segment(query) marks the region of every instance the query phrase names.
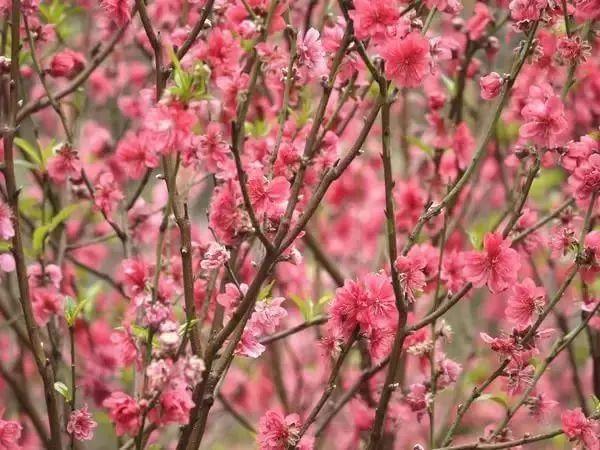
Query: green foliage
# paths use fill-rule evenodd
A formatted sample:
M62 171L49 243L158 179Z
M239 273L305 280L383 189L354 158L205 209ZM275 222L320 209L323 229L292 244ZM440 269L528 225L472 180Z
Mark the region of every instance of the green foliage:
M48 24L54 25L57 34L61 39L69 35L72 31L67 22L70 17L80 10L80 8L73 6L59 0L52 0L49 2L44 2L40 4L39 9L43 20Z
M168 90L172 95L185 104L193 100L198 100L210 98L207 89L207 81L210 76L210 71L204 64L200 63L196 64L190 72L183 69L175 54L171 49L171 59L173 66L173 86Z
M61 395L69 402L72 400L72 395L70 390L68 386L62 382L59 381L54 383L54 389Z
M417 147L431 157L435 156L434 155L434 148L426 144L419 138L415 136L409 135L406 138L406 139L408 143Z
M54 153L57 146L55 140L51 140L49 144L40 148L37 144L35 145L19 137L15 137L14 142L29 159L29 161L20 160L16 160L15 163L31 169L38 169L44 171L46 170L46 165L48 160Z
M312 106L314 101L309 95L309 89L303 89L300 93L300 108L296 111L292 111L292 114L299 127L304 126L310 120L313 115L313 111Z
M253 137L262 137L266 136L269 132L270 128L267 122L259 119L251 123L246 121L245 126L246 135L247 134Z
M61 224L68 219L69 216L77 209L77 205L69 205L60 211L52 218L50 222L35 229L32 240L33 253L37 256L41 253L46 237L56 229Z
M441 79L451 97L454 97L456 94L456 83L451 79L443 74L442 73L441 78Z
M66 296L65 313L65 319L67 323L68 327L72 327L80 314L89 302L89 300L85 299L78 302L70 296Z
M289 296L293 302L294 302L300 311L305 321L310 321L314 319L323 313L325 305L334 297L330 294L326 294L316 301L316 302L309 298L303 300L300 296L294 295Z
M500 144L505 146L513 143L518 136L519 132L519 124L512 122L507 123L499 119L496 125L496 133L497 139Z
M178 332L179 336L183 336L189 333L189 332L193 326L197 323L198 323L198 319L193 319L190 321L188 321L183 324L179 327Z
M560 188L561 184L564 182L565 174L563 170L556 168L558 169L546 169L540 172L540 174L533 182L531 187L530 194L536 201L542 201L547 198L550 191Z
M486 232L492 231L492 229L498 222L502 214L495 212L490 214L483 219L476 222L469 228L468 233L469 238L472 245L475 249L481 249L483 244L483 238Z
M475 400L476 402L487 401L491 401L496 403L503 407L506 410L510 409L509 408L508 403L505 394L482 394Z
M261 301L265 299L272 294L271 293L275 281L274 280L272 281L262 288L258 295L257 300L257 301Z

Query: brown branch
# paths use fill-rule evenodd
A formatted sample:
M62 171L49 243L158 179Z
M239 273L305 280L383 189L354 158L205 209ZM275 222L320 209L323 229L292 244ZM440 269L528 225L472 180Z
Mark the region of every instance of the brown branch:
M13 141L16 133L20 72L19 62L20 44L19 24L21 23L20 11L21 5L20 0L12 0L11 37L11 63L10 78L4 76L1 83L6 85L6 92L10 93L9 98L5 98L5 109L8 113L6 120L2 125L2 130L5 163L4 174L6 186L7 200L13 215L12 219L14 230L14 235L12 239L12 252L15 262L20 297L20 301L35 362L42 379L50 427L50 447L57 450L62 450L63 446L62 441L60 417L57 394L54 389L55 377L54 369L47 359L43 347L41 334L33 313L20 223L19 204L19 190L15 174Z

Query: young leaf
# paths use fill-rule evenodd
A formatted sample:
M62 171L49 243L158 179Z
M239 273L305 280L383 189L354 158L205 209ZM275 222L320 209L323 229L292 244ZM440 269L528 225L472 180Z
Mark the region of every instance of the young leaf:
M63 222L77 209L77 205L69 205L57 213L49 223L36 228L33 234L32 243L33 250L35 255L39 255L44 245L45 238Z
M54 383L54 389L60 394L68 401L70 402L71 400L71 394L70 390L67 385L62 382L59 381Z
M43 166L42 159L40 158L40 154L38 150L34 148L32 144L25 140L18 137L14 137L14 142L30 159L36 165L40 168Z

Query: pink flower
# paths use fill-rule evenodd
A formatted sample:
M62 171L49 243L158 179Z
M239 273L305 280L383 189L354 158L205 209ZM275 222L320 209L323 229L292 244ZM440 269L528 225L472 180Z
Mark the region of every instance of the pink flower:
M399 275L401 285L408 302L414 302L417 294L422 292L426 283L426 277L423 271L426 265L426 261L424 259L417 256L411 256L410 254L407 256L399 256L394 263Z
M454 251L447 254L447 256L443 259L442 264L441 278L446 284L451 293L456 293L465 285L466 281L463 272L465 262L464 253Z
M587 41L583 41L580 36L563 36L559 41L558 48L561 58L570 63L575 63L584 62L591 55L591 47Z
M506 310L506 317L519 328L523 329L532 323L533 315L540 312L543 309L545 293L544 288L536 286L532 279L527 278L521 283L515 284L512 294L509 298Z
M400 87L416 87L423 81L429 70L430 55L429 50L429 41L417 32L412 32L402 39L392 38L385 44L381 50L381 54L385 61L385 74L387 78L392 80Z
M416 179L411 179L406 182L399 182L396 189L394 197L397 205L396 214L396 223L399 230L404 231L410 230L417 222L419 217L423 210L427 198L427 194L419 185Z
M484 238L483 251L479 252L469 252L466 256L466 262L464 273L467 280L473 283L476 287L480 287L486 284L492 293L498 293L504 291L516 281L518 271L520 267L520 259L518 254L515 250L510 248L510 242L503 239L500 233L487 233Z
M63 145L58 149L56 154L52 157L50 159L47 166L48 174L52 180L58 183L64 183L68 177L78 176L81 169L81 163L77 152L70 145Z
M545 99L535 98L528 101L521 111L525 123L519 128L521 138L529 139L536 144L551 148L559 146L565 143L565 130L568 124L565 116L563 103L559 96L551 95Z
M131 18L131 7L128 0L100 0L100 4L108 18L112 21L119 26L123 26L129 22Z
M191 392L183 387L173 389L169 389L162 393L160 397L159 403L156 408L151 411L150 418L152 422L163 425L172 424L178 424L183 425L187 423L189 419L189 412L194 405L194 403L191 397Z
M481 339L487 344L490 345L491 350L498 353L509 356L514 354L516 352L517 348L516 344L512 338L504 337L494 338L486 333L482 332L480 334Z
M129 296L134 297L142 293L146 290L146 285L150 280L150 269L146 263L139 259L124 259L121 265L121 276L126 291Z
M300 430L300 417L296 414L291 414L284 417L275 411L269 409L260 420L259 425L258 441L260 450L285 450L290 442L290 438L293 438Z
M393 27L397 23L400 16L400 12L398 7L394 3L387 0L356 0L354 3L354 10L349 11L351 19L353 19L355 32L358 39L363 40L370 37L379 38L385 37L388 28Z
M0 419L0 450L19 450L23 447L18 443L21 438L22 427L19 423L15 421L11 421Z
M4 201L0 200L0 238L4 240L10 240L14 235L14 229L12 219L13 215L11 209Z
M274 333L281 319L287 316L287 312L281 305L286 298L281 297L277 297L269 300L257 302L255 309L249 321L261 334L265 334Z
M366 323L375 324L390 317L392 312L396 310L395 303L395 298L389 276L382 273L371 273L364 276L362 280L365 288L365 296L362 305L366 309L357 315L359 321Z
M592 194L600 189L600 154L594 153L587 158L587 160L580 164L569 178L568 183L574 188L576 199L585 200L590 198Z
M115 423L117 436L121 436L127 434L133 435L137 432L140 425L140 408L136 401L133 398L122 392L114 392L108 398L103 401L102 405L109 410L109 418Z
M8 253L4 253L0 254L0 270L4 272L12 272L15 270L16 266L14 258L12 254Z
M198 137L196 143L198 154L188 152L184 152L183 156L185 164L190 165L194 159L203 162L208 172L216 173L219 169L221 164L228 160L228 156L230 152L228 143L224 140L220 125L215 122L210 122L207 127L204 134Z
M116 208L118 203L123 200L124 196L119 186L115 180L113 174L109 172L106 172L100 175L98 182L95 187L95 194L94 198L96 206L106 215L110 215Z
M595 281L596 275L600 270L600 230L594 230L587 234L584 239L584 247L586 255L589 257L589 264L581 268L581 275L584 281L588 283L592 283Z
M600 142L589 135L584 135L577 141L569 142L566 146L566 152L561 155L561 163L564 168L570 172L573 172L577 167L585 162L592 153L600 153Z
M85 58L81 53L68 49L66 49L61 52L55 54L51 61L48 72L51 76L56 78L60 77L64 77L68 79L71 79L77 75L85 66Z
M465 122L461 122L457 127L451 145L457 160L458 166L461 170L465 170L472 158L472 154L475 148L475 141L468 126Z
M538 393L537 395L530 397L527 401L527 406L529 410L529 414L537 419L545 420L549 414L558 404L558 402L548 398L546 394L542 393Z
M418 421L425 413L432 400L431 395L426 386L420 383L416 383L409 386L409 391L404 398L405 402L410 406L411 410L417 414Z
M67 432L73 436L76 440L81 441L92 440L94 430L97 426L97 423L93 419L91 415L88 411L87 405L82 408L74 410L70 415L67 426Z
M119 162L124 165L126 175L133 179L140 179L148 169L152 169L158 167L160 163L159 156L152 150L152 142L145 139L143 135L137 135L131 132L126 134L124 138L118 144L116 152L116 157Z
M248 287L245 283L240 283L240 289L233 283L226 283L224 292L217 296L217 302L224 307L227 311L231 311L235 309L238 305L247 291Z
M587 450L598 450L600 447L600 443L596 434L596 423L586 417L580 408L575 408L577 409L564 411L561 416L562 428L565 434L570 440L574 440L580 442L585 446Z
M230 256L229 251L223 246L215 242L211 242L208 248L204 254L202 261L200 263L201 268L205 270L212 270L217 269L224 266L228 261Z
M343 330L346 335L350 334L357 324L357 317L359 310L359 305L364 305L366 294L363 286L360 282L352 280L346 280L343 286L335 290L335 296L330 307L330 314L332 318L331 322L335 328L339 328Z
M289 196L289 182L282 176L276 177L270 181L265 177L261 175L252 176L248 181L248 192L251 203L257 215L261 215L267 213L269 216L276 215L284 210Z
M236 349L236 354L253 358L257 358L264 352L265 348L260 342L260 337L275 332L279 324L281 319L287 316L287 311L281 305L285 299L282 296L268 300L262 301L257 303L251 317L245 327L241 340Z
M216 188L210 207L209 221L210 225L215 231L220 241L228 245L233 244L241 231L246 225L246 221L239 206L241 203L241 197L231 183L226 183Z
M256 359L263 354L266 349L264 345L259 342L259 331L251 324L247 324L241 338L236 347L235 354L239 356L243 356Z
M512 0L509 5L512 19L516 21L517 23L527 21L533 21L540 17L541 13L546 7L548 4L548 0Z
M63 296L54 290L49 288L40 287L33 289L31 293L34 316L38 323L43 326L47 324L52 316L62 313L63 307Z
M29 281L30 287L36 287L53 286L57 289L59 289L63 277L60 267L54 264L48 264L43 267L38 263L28 265L27 274Z
M298 35L297 42L298 63L304 78L310 79L314 79L325 75L327 68L325 56L325 51L321 42L319 33L315 28L310 28L302 37Z
M485 4L481 2L477 2L475 5L474 12L470 19L467 21L466 26L467 31L471 40L476 40L480 38L483 34L487 26L493 19L490 12L488 8Z
M479 82L481 90L481 97L486 100L490 100L496 97L500 94L503 84L504 80L497 72L492 72L485 76L480 78Z

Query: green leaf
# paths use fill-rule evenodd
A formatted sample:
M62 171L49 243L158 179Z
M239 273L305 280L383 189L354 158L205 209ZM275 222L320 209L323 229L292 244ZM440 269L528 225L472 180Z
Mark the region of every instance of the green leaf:
M317 305L319 306L323 306L328 303L332 300L333 296L333 295L329 293L324 295L318 300Z
M57 213L50 222L35 229L32 240L32 246L35 255L39 255L43 247L46 237L51 233L77 209L77 205L69 205Z
M71 394L70 390L67 385L61 382L55 382L54 385L54 389L60 394L68 401L70 402L72 397L71 398Z
M134 336L144 342L148 342L149 333L149 329L138 325L133 324L132 326L131 324L131 330Z
M455 96L456 92L456 86L454 81L448 77L442 74L441 78L447 90L451 95L452 97Z
M25 160L21 159L14 160L14 162L16 166L24 167L24 168L33 170L38 169L38 166L37 165Z
M296 305L300 311L305 321L310 321L314 317L315 309L312 300L308 299L305 300L297 295L293 294L289 297Z
M14 142L30 159L33 162L39 167L41 168L43 165L39 150L35 148L32 144L25 140L18 137L14 137Z
M80 299L84 299L90 302L93 302L101 291L102 291L103 283L99 281L94 283L86 289L83 295Z
M530 191L531 196L535 199L541 201L548 197L549 192L561 186L565 178L565 173L560 169L546 169L541 171L539 176L533 181Z
M482 394L474 401L492 401L502 406L507 410L508 410L508 404L506 398L500 395L488 394Z
M189 332L193 326L197 323L198 323L198 319L193 319L190 321L186 322L179 327L178 332L179 336L182 336Z
M71 296L67 296L65 308L65 319L69 327L72 327L83 309L90 301L86 299L76 302Z
M408 143L415 146L419 148L427 154L433 158L434 152L435 154L434 149L430 146L426 144L420 139L414 136L413 136L408 135L406 139Z
M592 395L592 403L594 410L594 414L598 414L600 411L600 399L594 395Z
M490 213L485 219L475 222L468 230L468 235L470 240L473 247L477 249L481 249L483 242L483 238L486 232L490 232L497 223L501 216L501 213Z
M274 280L262 288L258 295L257 300L257 301L261 301L270 296L275 280Z

